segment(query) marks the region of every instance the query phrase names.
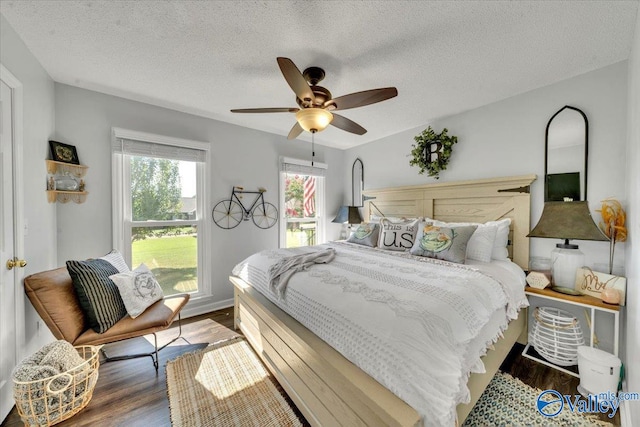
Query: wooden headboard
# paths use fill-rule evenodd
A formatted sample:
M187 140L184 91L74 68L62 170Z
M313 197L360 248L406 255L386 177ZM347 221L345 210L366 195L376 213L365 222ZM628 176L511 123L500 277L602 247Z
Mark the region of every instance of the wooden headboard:
M509 255L514 262L524 269L528 269L529 253L529 241L526 236L530 230L530 184L537 178L533 175L465 181L434 183L411 186L365 190L364 217L366 221L373 215L396 217L425 217L450 222L483 222L508 218L512 220L509 238Z

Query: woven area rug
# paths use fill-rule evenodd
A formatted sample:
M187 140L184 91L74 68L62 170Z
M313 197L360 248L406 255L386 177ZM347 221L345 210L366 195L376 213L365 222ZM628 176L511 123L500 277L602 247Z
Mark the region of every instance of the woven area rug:
M167 387L172 425L176 427L243 426L299 426L303 425L281 389L243 338L240 337L211 345L205 349L183 355L167 363L166 369Z
M465 421L464 426L581 426L613 427L613 424L601 421L593 416L574 413L565 405L561 413L551 418L541 415L536 408L537 398L542 391L531 387L525 384L518 379L504 373L498 372L491 381Z

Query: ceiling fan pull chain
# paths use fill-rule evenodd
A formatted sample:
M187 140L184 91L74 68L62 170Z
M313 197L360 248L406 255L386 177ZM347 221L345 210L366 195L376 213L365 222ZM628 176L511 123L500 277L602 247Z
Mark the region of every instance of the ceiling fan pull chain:
M314 141L314 137L316 132L314 131L312 131L312 158L311 165L313 168L314 164L315 150Z

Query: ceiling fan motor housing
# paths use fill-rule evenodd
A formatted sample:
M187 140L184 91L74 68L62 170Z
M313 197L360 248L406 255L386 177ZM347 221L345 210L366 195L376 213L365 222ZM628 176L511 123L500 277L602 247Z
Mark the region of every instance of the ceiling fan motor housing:
M298 105L302 108L307 108L314 107L323 108L325 103L332 99L332 95L330 91L323 87L319 86L311 86L311 89L314 95L315 99L314 101L305 101L300 99L296 97L296 101Z

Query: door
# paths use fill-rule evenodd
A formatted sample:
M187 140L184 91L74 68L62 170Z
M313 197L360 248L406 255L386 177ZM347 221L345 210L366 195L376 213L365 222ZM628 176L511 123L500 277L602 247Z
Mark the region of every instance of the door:
M16 225L16 204L14 198L14 152L15 134L14 123L15 115L14 90L4 81L7 76L4 68L0 84L1 88L0 95L0 173L2 180L0 187L0 420L4 419L12 408L14 403L12 392L11 372L16 364L18 345L16 315L16 292L21 275L16 271L24 265L16 257L17 252Z

